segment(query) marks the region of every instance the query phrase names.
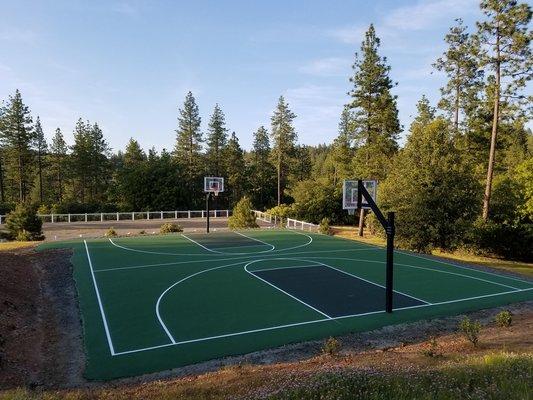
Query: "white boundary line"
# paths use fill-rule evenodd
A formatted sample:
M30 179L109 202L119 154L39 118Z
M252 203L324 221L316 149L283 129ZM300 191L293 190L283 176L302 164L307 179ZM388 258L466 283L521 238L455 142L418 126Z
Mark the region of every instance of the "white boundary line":
M294 296L273 284L255 274L247 269L248 266L253 263L261 261L266 261L264 260L258 260L246 264L244 267L244 270L251 275L281 292L295 300L299 302L305 306L315 311L328 318L328 319L332 319L332 317L318 309L312 306L300 299Z
M107 339L110 352L112 356L116 355L110 334L110 331L107 322L99 291L98 288L95 276L93 269L92 263L86 240L84 242L87 258L89 265L90 270L97 299L99 306L102 319Z
M472 279L482 281L487 283L505 287L517 290L521 290L519 288L496 282L477 277L449 271L438 269L434 269L425 267L415 266L407 264L399 263L395 262L394 265L397 266L402 266L411 268L424 270L446 274L454 275ZM364 262L384 264L386 263L383 261L372 260L358 259L337 257L310 257L312 256L306 258L332 259ZM469 270L475 272L477 270Z
M121 355L134 353L178 345L214 340L222 338L237 336L268 331L305 325L358 317L375 314L385 313L385 309L379 311L335 317L307 321L269 327L250 330L194 339L186 340L174 343L148 347L115 353L116 356ZM395 308L394 311L399 311L411 309L429 307L478 299L528 291L533 290L532 288L502 292L486 295L472 297L453 300L430 304L425 304L400 308Z
M95 270L96 273L103 272L107 272L124 270L156 267L165 266L171 266L183 264L192 264L196 263L217 262L227 261L242 260L249 260L251 256L241 256L237 257L216 259L215 258L207 259L196 260L186 261L180 261L164 263L146 264L133 266L129 266L105 268L101 269ZM320 253L343 252L360 251L375 250L372 248L363 248L359 249L344 249L322 250L305 252L301 252L291 253L290 255L295 254L293 255L311 254ZM267 254L263 256L278 256L281 254Z
M162 292L157 300L155 309L157 318L171 342L173 344L177 343L172 335L168 329L161 316L159 310L161 301L166 294L172 289L179 284L189 279L201 274L215 270L223 268L237 265L245 263L247 261L242 261L236 263L219 266L200 271L193 274L189 275L174 283L168 287Z
M215 250L209 248L203 245L191 238L183 234L181 234L182 237L194 243L207 251L219 254L223 254L222 252Z
M406 252L399 250L395 250L397 253L430 261L435 261L435 262L471 271L481 272L481 273L499 277L516 281L524 283L532 284L526 280L499 274L475 268L471 268L457 264L441 260L436 257L426 257L419 255Z
M269 243L263 241L259 239L254 238L237 231L235 231L233 232L241 236L249 239L260 243L264 245L269 246L272 248L269 250L258 252L259 253L266 253L275 250L276 247L273 245Z

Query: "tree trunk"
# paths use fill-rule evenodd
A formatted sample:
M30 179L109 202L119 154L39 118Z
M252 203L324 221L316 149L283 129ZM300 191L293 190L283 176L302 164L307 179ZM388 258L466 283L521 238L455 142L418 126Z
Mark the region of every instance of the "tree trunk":
M22 156L19 149L18 163L19 175L19 200L20 202L24 202L25 198L24 199L24 194L23 175L23 167Z
M43 202L43 187L42 168L42 156L39 152L39 158L38 162L39 168L39 187L40 193L39 191L40 197L40 201L41 205Z
M454 112L454 126L456 135L459 131L459 115L460 95L460 88L458 84L456 87L455 107Z
M496 82L494 104L493 118L491 138L486 184L483 202L483 208L482 217L484 221L488 221L493 176L493 172L495 160L495 154L497 139L499 116L500 90L500 41L499 32L497 29L496 48L496 59L495 72Z
M361 207L359 219L358 234L361 237L363 237L364 229L364 223L365 209Z

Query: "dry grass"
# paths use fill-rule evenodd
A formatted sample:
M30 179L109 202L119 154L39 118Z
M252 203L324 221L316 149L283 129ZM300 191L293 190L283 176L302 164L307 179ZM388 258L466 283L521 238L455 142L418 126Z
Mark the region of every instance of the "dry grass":
M30 241L26 242L11 241L9 242L4 242L0 243L0 252L3 251L10 251L24 248L28 248L36 246L39 242L34 242Z
M488 267L521 274L533 277L533 263L520 262L490 257L475 255L464 251L446 252L439 250L434 250L431 254L451 260ZM348 239L385 247L385 239L370 234L366 232L363 237L357 236L357 227L334 227L332 230L334 235Z

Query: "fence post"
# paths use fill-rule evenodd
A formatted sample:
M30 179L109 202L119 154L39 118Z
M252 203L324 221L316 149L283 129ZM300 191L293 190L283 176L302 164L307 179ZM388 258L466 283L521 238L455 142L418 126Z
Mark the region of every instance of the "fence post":
M132 212L132 221L136 220L135 219L135 214L136 213Z
M116 220L119 221L119 214L117 211L116 216Z
M160 214L160 219L163 219L163 211L161 211Z
M147 211L147 220L150 220L150 211Z
M192 218L191 217L191 212L192 211L188 210L188 219Z
M72 222L71 221L71 215L69 212L68 217L68 223Z
M2 217L4 216L0 215L0 224L2 224Z
M175 219L177 219L178 218L177 213L177 209L175 212Z
M103 213L99 213L101 214L100 217L101 217L100 220L102 223L104 220Z
M202 210L202 218L206 217L205 216L205 210Z
M87 217L88 219L87 214L87 213L85 213L85 222L87 222Z

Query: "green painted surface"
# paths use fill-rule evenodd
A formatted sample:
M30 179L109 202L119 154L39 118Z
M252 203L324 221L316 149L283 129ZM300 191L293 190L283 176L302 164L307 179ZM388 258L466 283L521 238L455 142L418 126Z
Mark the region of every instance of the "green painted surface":
M378 327L533 299L533 283L510 277L456 265L404 252L395 252L395 290L433 304L409 309L397 310L391 315L382 312L366 315L344 317L331 320L250 274L244 269L253 270L323 264L333 267L379 285L384 285L385 269L385 252L382 248L316 234L283 230L242 231L249 239L233 233L213 233L207 238L198 234L187 235L197 243L179 235L90 240L86 241L89 257L84 242L45 243L38 248L42 251L54 247L72 247L72 260L82 314L87 361L86 378L103 380L158 371L220 357L245 353L294 342L373 329ZM250 244L250 237L266 243Z

